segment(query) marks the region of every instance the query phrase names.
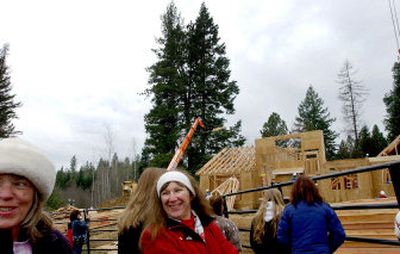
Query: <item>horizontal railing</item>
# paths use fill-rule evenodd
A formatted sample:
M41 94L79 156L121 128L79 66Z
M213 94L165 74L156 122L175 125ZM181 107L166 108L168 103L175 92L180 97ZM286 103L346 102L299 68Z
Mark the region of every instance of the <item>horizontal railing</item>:
M332 205L333 210L346 210L391 209L399 208L400 192L400 161L396 161L353 169L310 177L315 181L353 174L369 172L389 168L390 173L397 200L397 203L375 204L364 204L342 205ZM85 250L90 254L90 252L98 252L117 251L117 248L90 248L90 242L114 242L118 240L114 238L95 238L91 237L91 233L113 232L117 232L117 229L90 229L89 226L88 242ZM363 237L347 236L345 241L349 241L389 245L400 246L400 242L386 239L368 238ZM271 186L265 186L239 191L238 192L225 194L224 198L231 196L262 191L269 189L276 188L280 189L281 187L293 185L294 181L288 181L286 182L277 183ZM126 206L114 206L116 207L100 208L91 208L85 209L85 216L92 211L103 211L120 209L124 209ZM228 214L253 214L258 210L252 209L248 210L242 210L228 211ZM89 220L92 222L103 222L107 221L112 222L116 222L116 219L111 218L107 219ZM242 228L238 228L242 232L250 232L250 229ZM249 245L243 244L243 248L251 248Z
M389 169L390 174L396 197L398 203L376 204L362 204L340 205L332 205L333 210L357 210L380 209L391 209L400 208L400 161L389 162L370 166L361 167L354 169L343 170L339 172L330 173L321 175L309 177L315 181L333 178L353 174L364 173L378 170ZM285 186L290 186L296 181L294 180L274 184L270 186L263 186L240 191L233 193L228 193L223 195L224 198L231 196L263 191L266 190L276 188L280 189ZM350 241L359 242L379 244L385 245L400 246L400 241L384 239L349 236L346 236L346 241ZM227 214L253 214L257 212L256 208L248 210L240 210L228 211ZM250 229L240 228L238 229L242 232L250 232ZM243 248L250 248L252 247L244 244Z

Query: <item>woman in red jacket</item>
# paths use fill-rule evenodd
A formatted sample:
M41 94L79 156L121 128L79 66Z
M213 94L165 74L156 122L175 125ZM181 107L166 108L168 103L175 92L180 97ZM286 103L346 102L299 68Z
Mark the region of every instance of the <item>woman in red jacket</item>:
M157 182L156 189L152 194L150 204L152 208L150 211L148 225L142 234L141 243L142 250L144 254L182 254L186 253L191 254L204 254L208 253L219 254L237 254L238 252L234 246L226 239L210 215L210 208L193 177L182 172L178 171L168 171L161 176Z

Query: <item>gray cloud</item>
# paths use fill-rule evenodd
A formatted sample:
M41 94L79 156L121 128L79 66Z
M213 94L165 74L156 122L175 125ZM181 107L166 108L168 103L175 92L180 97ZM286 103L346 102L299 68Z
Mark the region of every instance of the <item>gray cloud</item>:
M148 74L144 69L156 61L151 49L156 46L154 38L160 35L160 16L165 10L168 1L158 0L145 1L138 4L131 1L70 1L64 4L48 0L26 1L23 9L14 1L6 1L2 7L9 10L0 16L0 43L10 42L9 64L15 93L24 106L18 110L20 119L15 122L18 128L24 132L23 137L40 146L59 167L69 165L70 158L76 153L79 162L94 161L105 154L104 134L108 125L115 137L115 150L121 157L132 156L134 139L139 153L145 139L143 116L150 108L149 100L137 94L145 90ZM297 107L304 98L307 87L312 84L333 116L337 118L335 129L340 132L344 127L340 111L341 105L337 98L339 85L334 81L346 58L359 70L357 76L370 91L365 105L363 119L367 125L378 124L382 131L385 108L382 98L392 87L392 76L391 69L396 59L396 46L387 1L347 1L343 0L311 1L222 0L205 2L214 20L219 25L221 40L227 47L227 55L231 61L232 79L237 80L241 91L235 102L236 114L228 117L228 124L242 119L243 133L251 145L259 135L259 130L272 112L278 112L291 128L297 112ZM186 22L196 17L202 0L175 0L176 4Z

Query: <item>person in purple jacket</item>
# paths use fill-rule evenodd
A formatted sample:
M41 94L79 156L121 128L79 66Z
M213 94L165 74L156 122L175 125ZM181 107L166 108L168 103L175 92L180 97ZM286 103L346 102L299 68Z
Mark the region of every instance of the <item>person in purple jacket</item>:
M72 254L72 250L66 238L58 231L53 226L51 219L43 210L44 204L52 192L54 186L56 175L56 171L52 163L35 147L29 143L17 138L0 139L0 253L5 254L42 254L47 253L68 254Z
M282 244L289 245L293 254L329 254L335 252L345 240L345 232L335 212L328 204L324 202L317 187L309 177L303 176L299 176L294 183L291 193L291 198L290 202L285 208L278 226L277 239Z

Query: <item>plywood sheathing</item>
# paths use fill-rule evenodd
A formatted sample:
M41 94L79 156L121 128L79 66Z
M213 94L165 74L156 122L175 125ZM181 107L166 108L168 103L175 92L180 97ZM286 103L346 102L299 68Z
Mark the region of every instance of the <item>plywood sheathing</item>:
M256 139L255 147L231 148L225 148L200 169L196 174L200 176L200 188L213 190L230 177L234 176L239 179L240 185L239 190L244 190L292 180L293 173L314 176L391 161L400 160L400 155L393 155L399 152L400 136L395 139L390 145L381 152L387 156L368 158L326 161L323 135L323 131L310 131L312 132L297 133L273 137ZM357 199L370 198L375 198L381 189L391 196L395 194L390 179L389 170L380 170L371 172L317 181L326 202L339 202ZM236 209L257 208L261 193L250 193L238 196L235 205ZM282 187L285 196L289 196L291 186ZM289 145L282 147L282 142Z
M322 165L326 162L325 155L325 148L323 140L323 135L322 131L310 131L312 132L296 133L272 137L256 139L256 169L259 180L259 185L270 185L274 183L282 182L291 180L293 173L298 174L315 175L320 174ZM283 187L283 192L285 196L289 195L291 186Z
M334 178L322 180L318 181L318 186L320 190L322 195L326 201L334 203L351 200L358 199L365 199L373 197L375 191L372 184L372 178L371 173L364 173L360 174L356 174L351 176L345 176ZM327 161L322 169L322 174L334 173L349 169L370 165L370 164L367 158L362 158L360 159L349 159L341 160ZM349 185L349 181L353 181L357 186L357 188L351 188L354 186ZM334 188L339 184L340 188Z

